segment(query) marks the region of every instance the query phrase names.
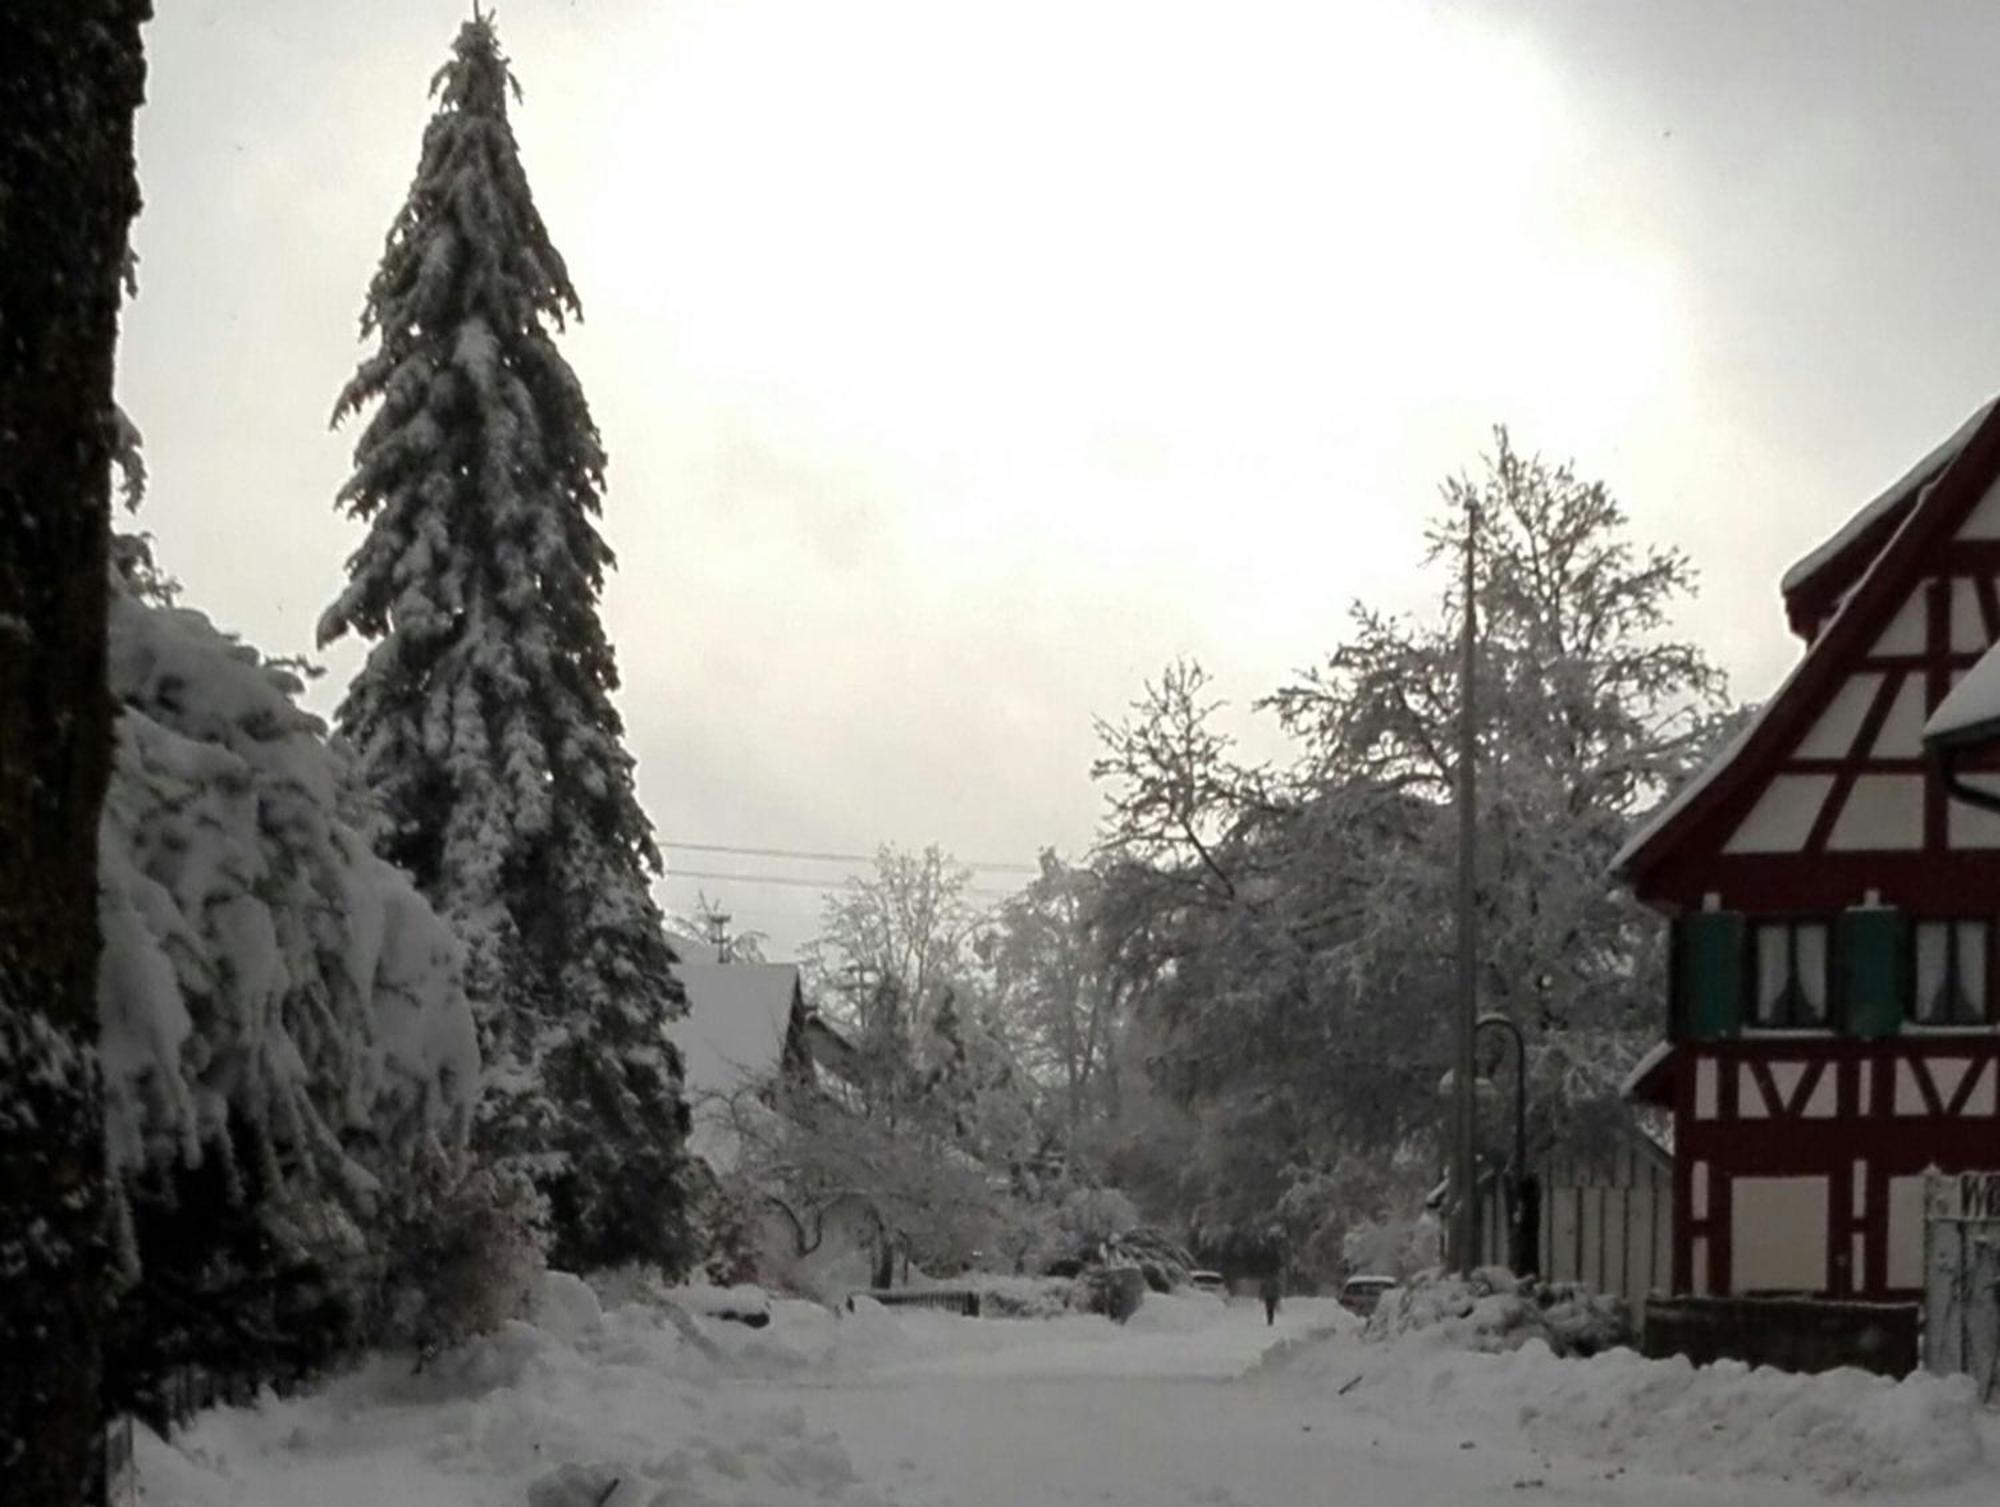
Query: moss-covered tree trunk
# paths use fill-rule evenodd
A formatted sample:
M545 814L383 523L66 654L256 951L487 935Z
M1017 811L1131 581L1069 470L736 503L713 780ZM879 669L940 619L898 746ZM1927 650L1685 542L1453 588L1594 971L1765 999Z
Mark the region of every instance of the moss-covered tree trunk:
M0 7L0 1478L9 1507L71 1507L93 1496L99 1425L99 1338L110 1268L97 1063L97 825L109 764L110 713L104 663L114 351L128 228L138 205L132 122L145 83L140 31L150 0L9 0Z

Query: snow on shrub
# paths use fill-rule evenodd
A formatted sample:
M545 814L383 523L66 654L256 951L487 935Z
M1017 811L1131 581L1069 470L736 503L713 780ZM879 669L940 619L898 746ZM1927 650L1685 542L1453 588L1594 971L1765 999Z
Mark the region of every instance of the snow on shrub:
M1461 1278L1434 1272L1385 1293L1365 1327L1364 1338L1380 1341L1423 1330L1445 1345L1480 1351L1511 1350L1538 1339L1559 1355L1591 1355L1632 1339L1630 1315L1622 1301L1573 1283L1545 1284L1490 1266Z
M507 1270L535 1257L527 1204L464 1161L462 1150L482 1077L472 1015L459 982L459 945L404 875L370 851L371 799L321 723L296 705L298 678L189 610L169 606L139 542L123 540L108 615L108 681L117 708L112 770L100 826L100 1027L108 1164L120 1177L131 1289L122 1297L107 1344L116 1402L166 1421L183 1408L171 1379L194 1367L234 1388L299 1381L368 1332L434 1345L491 1323L513 1303Z
M102 1038L109 1159L120 1172L199 1159L221 1144L231 1115L263 1131L301 1167L356 1192L373 1191L383 1155L463 1138L480 1079L472 1016L459 984L456 941L403 874L372 854L366 833L373 814L365 793L319 721L295 704L301 682L192 610L149 604L118 588L109 607L109 681L118 709L113 770L101 828Z

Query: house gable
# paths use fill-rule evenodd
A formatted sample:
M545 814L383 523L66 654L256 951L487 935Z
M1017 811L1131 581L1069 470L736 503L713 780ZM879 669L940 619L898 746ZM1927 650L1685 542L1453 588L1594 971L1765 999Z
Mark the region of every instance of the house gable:
M1637 835L1617 866L1642 898L1670 912L1698 907L1708 894L1757 895L1767 909L1831 910L1860 903L1868 891L1897 890L1894 903L1923 906L1928 896L1946 903L1974 871L1989 882L2000 858L2000 817L1950 797L1922 747L1926 719L2000 634L2000 415L1990 406L1946 446L1949 457L1898 506L1883 508L1879 498L1814 567L1789 584L1788 597L1839 582L1841 592L1799 664L1750 727L1685 794ZM1873 557L1857 567L1855 550L1873 547Z

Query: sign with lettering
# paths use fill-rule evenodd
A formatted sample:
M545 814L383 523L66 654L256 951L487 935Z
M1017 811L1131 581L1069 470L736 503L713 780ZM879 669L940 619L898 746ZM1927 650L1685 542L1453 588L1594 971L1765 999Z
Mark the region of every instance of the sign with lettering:
M1983 1399L2000 1395L2000 1171L1931 1172L1925 1176L1925 1357L1927 1369L1942 1373L1962 1372L1974 1378Z
M1927 1212L1932 1219L1971 1221L2000 1221L2000 1171L1977 1171L1946 1174L1933 1172L1927 1176Z

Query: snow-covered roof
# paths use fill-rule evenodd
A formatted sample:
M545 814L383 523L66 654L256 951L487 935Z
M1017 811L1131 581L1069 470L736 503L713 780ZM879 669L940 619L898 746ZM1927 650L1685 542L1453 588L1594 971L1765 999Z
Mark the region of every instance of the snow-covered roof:
M730 1094L752 1078L775 1070L780 1062L799 974L795 964L726 964L681 962L674 970L688 995L688 1015L669 1024L668 1033L683 1055L685 1084L691 1099Z
M1951 690L1928 719L1924 729L1924 740L1948 744L1981 741L2000 732L2000 644L1990 649Z
M722 961L719 949L712 944L671 929L667 932L667 939L677 959L686 964L716 964Z
M1832 561L1877 522L1917 494L1922 487L1940 473L1963 448L2000 398L1983 403L1952 435L1928 453L1893 484L1852 516L1842 527L1796 563L1785 573L1780 588L1789 595Z

